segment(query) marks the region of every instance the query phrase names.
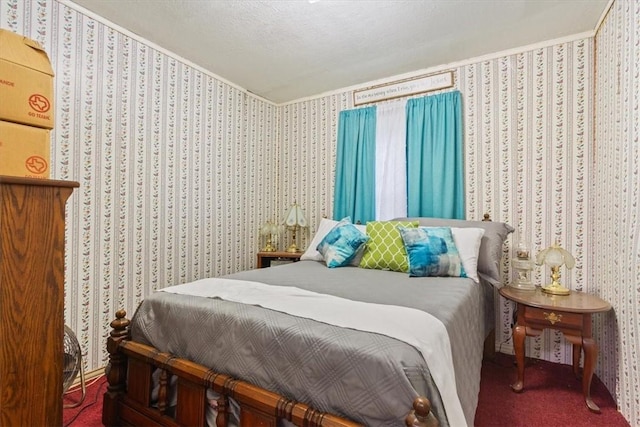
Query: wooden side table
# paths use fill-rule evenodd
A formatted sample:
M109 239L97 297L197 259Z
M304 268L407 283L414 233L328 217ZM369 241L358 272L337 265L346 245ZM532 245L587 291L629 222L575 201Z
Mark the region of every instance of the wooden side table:
M551 295L543 292L538 288L534 291L525 291L506 286L499 291L502 296L518 303L516 324L513 335L514 347L517 365L517 381L511 386L514 392L521 392L524 387L525 336L539 336L545 328L562 331L566 340L573 344L573 372L579 379L579 363L582 350L584 348L584 367L582 375L582 386L586 404L591 411L599 413L600 409L593 401L590 395L590 387L596 363L598 348L592 336L591 313L608 312L611 308L609 303L596 296L573 290L566 296Z
M283 251L269 252L261 252L263 251L257 253L257 268L261 268L270 267L272 261L277 260L290 260L294 262L299 260L303 252L292 253Z

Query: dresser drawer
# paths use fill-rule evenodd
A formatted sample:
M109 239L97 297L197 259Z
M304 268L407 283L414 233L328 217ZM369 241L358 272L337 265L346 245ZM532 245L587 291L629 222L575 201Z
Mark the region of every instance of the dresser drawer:
M546 327L567 328L578 329L582 328L583 318L583 314L566 312L550 309L544 309L532 307L526 307L524 315L527 324L534 325L540 325Z

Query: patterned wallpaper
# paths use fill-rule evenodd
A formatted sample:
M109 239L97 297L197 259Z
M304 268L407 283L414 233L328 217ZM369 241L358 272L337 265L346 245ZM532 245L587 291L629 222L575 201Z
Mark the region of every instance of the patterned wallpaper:
M589 244L593 249L590 259L589 281L594 284L593 290L609 301L615 309L607 316L599 316L594 323L594 333L602 349L599 367L600 377L615 397L621 412L632 426L640 426L640 38L640 1L617 0L595 37L596 56L595 139L593 153L592 220L589 226L591 237Z
M594 62L612 64L611 58L594 57L595 40L586 39L560 44L454 68L455 88L462 92L464 105L467 218L476 219L488 212L494 220L511 223L517 230L509 239L503 266L505 281L513 275L508 262L514 244L521 238L527 240L535 253L557 241L576 257L576 268L563 272L562 282L568 287L598 295L610 301L615 308L610 314L594 316L594 336L601 346L596 373L616 396L625 395L621 408L626 417L638 424L638 373L637 369L640 278L638 270L639 255L638 208L639 177L638 166L638 11L629 11L629 2L615 2L618 12L617 35L609 42L619 47L606 50L616 57L627 55L619 73L610 71L610 78L623 75L628 86L625 98L625 147L610 147L606 138L594 137ZM307 211L313 232L321 217L332 213L333 171L337 119L339 110L353 108L352 91L283 106L282 142L283 170L280 180L284 199L297 199ZM527 355L565 364L571 364L572 349L559 332L546 331L541 337L527 339ZM498 298L497 345L503 353L512 351L511 326L514 304ZM629 266L624 281L614 267L619 261L610 250L622 246ZM595 147L608 151L609 163L603 172L594 172L600 154ZM591 204L593 190L609 194L609 199L594 198L602 203L598 209ZM627 158L627 174L621 174L616 163L633 150L635 154ZM537 284L547 280L549 273L537 268L532 276ZM611 127L616 124L614 112L597 113ZM610 258L606 271L598 268L605 253ZM627 227L622 237L616 233L620 220ZM635 42L626 38L635 21ZM613 137L615 129L600 130ZM620 206L620 210L611 215L611 206ZM620 191L611 192L611 180ZM627 194L636 195L634 200L626 200ZM623 296L631 294L635 297L625 301ZM618 346L616 339L627 341ZM600 84L596 90L608 90ZM610 221L601 229L602 221Z
M53 0L0 0L0 26L40 41L49 54L55 73L56 124L52 138L52 178L78 181L80 185L67 204L65 321L75 330L84 352L88 371L106 365L105 341L116 310L124 307L130 315L148 292L170 285L251 268L255 263L259 225L282 211L274 181L277 171L280 109L239 90Z
M576 256L577 267L563 274L565 284L573 289L591 291L585 275L587 249L585 224L590 223L587 192L590 186L589 166L592 146L593 40L587 39L547 47L455 68L455 89L462 91L464 108L467 219L479 219L488 212L494 220L511 223L517 230L509 239L510 246L522 237L528 241L534 253L557 241ZM318 224L321 217L331 215L335 156L337 116L341 109L352 108L352 92L347 92L283 106L282 147L283 166L280 181L283 197L298 200L306 210L312 227ZM571 363L571 350L559 333L546 333L540 338L527 340L527 355L563 363ZM512 303L500 301L498 339L503 351L511 350ZM534 273L534 280L539 284L549 276L538 268ZM505 278L511 277L507 249L503 268Z
M259 225L267 219L280 220L291 202L301 203L311 225L302 238L305 246L322 216L331 216L338 111L352 107L352 92L347 91L280 106L272 105L54 0L0 0L0 26L36 39L44 45L54 64L57 124L52 139L52 178L78 180L81 185L68 202L65 320L78 334L90 370L105 365L104 341L115 310L125 307L131 314L141 299L153 289L253 267ZM506 249L503 270L505 281L512 275L508 261L512 246L522 235L536 252L557 240L576 256L577 266L562 275L566 286L598 294L612 302L616 315L596 316L594 332L603 349L596 372L616 395L624 415L639 424L637 353L638 303L638 226L638 2L617 1L597 40L583 39L455 67L455 88L462 92L464 105L467 217L476 219L486 212L495 220L508 222L517 228ZM546 332L541 338L527 339L527 355L563 363L571 363L571 350L560 334ZM506 352L511 350L510 327L513 305L498 298L497 345ZM598 46L610 43L621 63L618 67ZM539 284L548 274L536 269L533 279ZM604 196L592 205L592 192ZM629 269L615 268L622 258ZM607 70L595 73L594 62Z

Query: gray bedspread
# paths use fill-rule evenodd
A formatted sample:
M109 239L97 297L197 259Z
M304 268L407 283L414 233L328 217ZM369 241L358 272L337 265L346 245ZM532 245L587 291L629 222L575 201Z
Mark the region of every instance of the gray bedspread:
M444 427L448 424L441 400L424 360L418 351L408 344L386 336L342 328L258 307L214 299L156 292L143 301L132 319L132 339L196 362L310 405L320 410L338 414L370 426L402 426L415 396L424 395L430 398L435 414ZM450 336L457 388L468 425L472 425L477 404L484 337L493 326L493 293L490 285L476 284L469 279L451 278L411 278L402 273L348 267L329 269L321 262L301 261L291 264L233 274L225 277L300 288L360 301L406 306L426 311L442 321Z

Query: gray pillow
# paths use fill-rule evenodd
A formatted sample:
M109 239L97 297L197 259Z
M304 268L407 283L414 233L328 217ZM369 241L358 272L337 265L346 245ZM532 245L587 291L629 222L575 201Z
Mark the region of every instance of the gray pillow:
M493 285L498 287L502 286L500 275L501 268L500 267L503 251L503 245L508 235L514 231L513 227L505 223L489 221L474 221L454 219L432 218L421 217L417 218L397 218L393 220L401 221L418 221L420 226L426 226L468 228L483 228L485 232L482 238L478 258L478 272L479 276Z

